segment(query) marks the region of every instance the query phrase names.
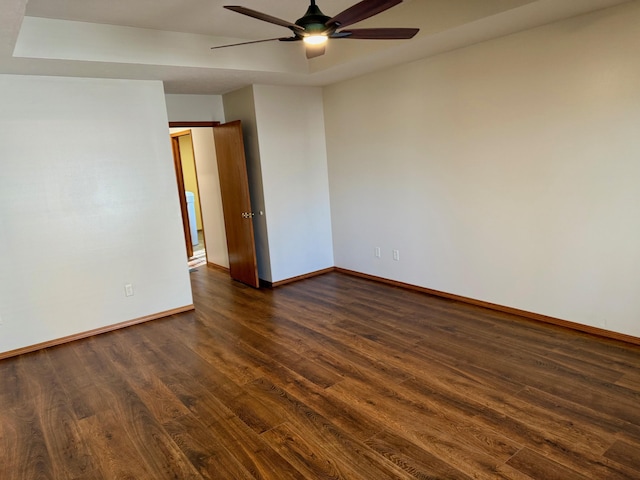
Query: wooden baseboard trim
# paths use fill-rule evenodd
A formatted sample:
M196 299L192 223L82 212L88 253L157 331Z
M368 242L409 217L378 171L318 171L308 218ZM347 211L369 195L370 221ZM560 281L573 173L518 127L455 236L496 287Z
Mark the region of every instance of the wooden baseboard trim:
M0 360L16 356L67 343L120 329L158 319L185 312L194 310L195 308L193 304L186 306L155 314L111 325L80 333L45 342L6 352L0 352Z
M229 273L229 268L213 263L209 262L207 262L206 266L210 268L214 269L227 273Z
M349 275L367 279L386 284L398 287L449 299L506 313L520 316L528 319L563 327L602 337L621 341L637 345L640 345L640 338L625 334L573 322L535 313L496 304L462 296L405 283L342 268L336 267L335 271Z
M267 288L273 288L296 282L302 280L318 276L335 271L337 267L330 267L325 269L324 269L298 276L276 282L270 282L262 281Z

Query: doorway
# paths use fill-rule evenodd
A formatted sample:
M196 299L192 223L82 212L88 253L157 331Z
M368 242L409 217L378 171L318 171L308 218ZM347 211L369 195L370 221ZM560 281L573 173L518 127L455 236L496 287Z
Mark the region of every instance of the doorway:
M220 122L169 122L170 134L191 133L191 142L193 149L196 168L197 182L205 248L206 262L208 266L229 272L229 259L221 196L214 137L214 128ZM183 216L183 230L189 225L185 220L188 215L183 183L178 181L178 190L183 189L178 195ZM169 137L174 151L174 163L179 152L179 144L175 137ZM190 243L186 245L186 237L191 232L185 232L184 236L187 253ZM176 178L180 177L177 172L180 165L176 164Z
M239 121L223 125L218 122L169 122L177 178L183 178L182 161L178 162L182 148L181 142L187 142L187 135L191 134L191 143L187 147L193 146L196 173L198 197L197 204L201 206L202 224L202 234L205 244L206 264L211 267L223 269L234 279L255 287L259 287L255 239L253 233L241 238L247 242L238 242L238 231L253 230L254 215L251 206L241 125ZM193 254L190 227L188 220L188 207L184 182L178 181L178 187L187 255L191 258ZM253 272L250 279L237 275L239 270L243 272L249 269L241 268L251 263ZM235 197L229 202L228 192L231 187L242 189L242 195ZM250 249L252 252L250 259L244 252ZM235 178L240 171L244 172L241 178ZM264 209L263 205L259 210L261 216ZM229 171L234 174L230 178ZM226 205L223 197L227 197ZM241 209L236 212L236 207Z
M172 133L171 137L178 190L182 215L183 226L188 265L191 271L207 263L207 254L205 233L200 196L200 192L192 133L190 129Z

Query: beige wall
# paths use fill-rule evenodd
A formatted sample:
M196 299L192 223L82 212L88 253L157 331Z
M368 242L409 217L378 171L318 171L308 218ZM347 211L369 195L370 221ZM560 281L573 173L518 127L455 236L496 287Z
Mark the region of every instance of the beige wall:
M196 216L196 223L198 231L203 229L202 217L200 205L200 197L199 193L193 144L192 143L192 134L189 134L178 137L185 190L194 193L194 204Z
M208 262L229 268L229 261L226 238L216 154L212 128L200 127L191 127L192 136L198 174L198 180L200 192L202 213L206 242Z
M253 209L256 214L254 225L260 278L274 283L334 266L333 259L323 110L321 89L313 87L290 87L255 85L225 95L223 99L226 120L242 120ZM293 115L290 106L295 106Z
M270 260L266 216L270 213L266 210L264 198L260 153L257 134L257 126L253 87L246 87L223 95L223 102L226 121L241 120L243 129L243 135L252 208L256 215L253 220L255 241L259 278L269 282L273 282ZM263 211L264 215L258 213Z
M0 75L0 284L0 353L187 306L192 302L174 170L167 130L167 120L162 82L6 75ZM134 296L125 296L125 284L133 284Z
M631 3L484 43L328 87L324 90L333 234L336 264L341 267L640 337L640 223L637 216L640 203L640 61L640 2ZM392 260L392 249L400 250L400 261ZM381 247L382 259L374 258L374 247Z
M167 94L165 97L169 121L174 122L183 121L187 122L202 121L217 121L224 122L224 112L222 102L222 96L218 95L193 95Z
M265 205L267 210L266 222L269 235L269 251L273 283L334 266L330 211L322 90L314 87L291 87L254 85L254 96Z
M274 283L328 268L333 266L333 246L331 242L331 226L322 98L322 89L313 87L288 87L261 85L255 85L224 95L225 116L228 121L242 120L252 204L255 213L254 224L260 278Z

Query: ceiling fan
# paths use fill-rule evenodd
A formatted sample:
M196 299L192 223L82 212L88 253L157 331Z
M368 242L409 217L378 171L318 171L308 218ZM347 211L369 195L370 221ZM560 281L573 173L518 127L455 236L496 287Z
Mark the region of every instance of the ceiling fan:
M378 14L400 3L404 0L363 0L332 17L323 14L317 5L315 0L310 0L310 5L304 15L294 23L241 6L223 6L227 9L267 22L288 28L293 32L293 36L289 37L265 39L212 47L212 49L224 48L234 46L273 41L301 41L305 42L306 55L309 59L324 55L327 39L366 39L385 40L410 39L418 33L419 29L415 28L381 28L343 29L346 27Z

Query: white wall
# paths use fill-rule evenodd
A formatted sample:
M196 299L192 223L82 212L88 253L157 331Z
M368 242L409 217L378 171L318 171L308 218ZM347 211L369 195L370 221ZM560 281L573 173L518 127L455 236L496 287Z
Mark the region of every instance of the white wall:
M192 301L168 131L163 89L161 82L105 80L73 78L0 75L0 278L0 353L189 305ZM133 283L135 296L125 297L124 286Z
M288 87L256 85L223 95L226 121L242 120L253 210L256 214L254 225L260 278L274 283L328 268L333 266L333 248L331 238L331 227L323 109L321 89L310 87ZM261 210L265 215L258 215Z
M13 54L18 57L109 63L108 70L111 75L126 75L127 69L123 65L137 65L182 67L182 72L173 72L165 82L170 90L179 87L180 79L189 77L193 68L205 68L215 73L218 69L253 72L279 72L294 75L306 71L308 63L303 55L291 55L292 50L272 42L260 43L241 55L232 49L221 49L213 53L210 46L241 42L245 39L170 31L49 18L24 16ZM235 82L230 83L213 74L199 87L207 91L226 91L232 88ZM13 12L4 5L4 14Z
M324 94L336 266L640 337L640 227L638 208L640 204L640 61L640 2L631 3L481 44L328 87ZM382 259L373 258L376 245L382 248ZM392 249L400 250L400 261L392 260Z
M310 87L290 87L257 85L253 87L260 158L262 173L272 275L272 282L277 282L334 266L332 239L322 93L322 89Z
M216 265L228 268L229 263L219 178L213 131L212 127L192 127L190 128L170 128L171 133L191 131L191 136L197 173L198 186L206 246L207 261Z
M188 121L192 122L199 121L215 121L224 122L224 112L221 95L190 95L168 94L165 97L169 122Z
M269 248L269 233L267 229L266 217L258 212L266 212L264 197L260 153L258 142L253 87L246 87L223 95L223 102L226 118L228 122L239 120L242 122L244 142L252 210L256 214L253 220L255 243L259 278L272 283L272 275Z

